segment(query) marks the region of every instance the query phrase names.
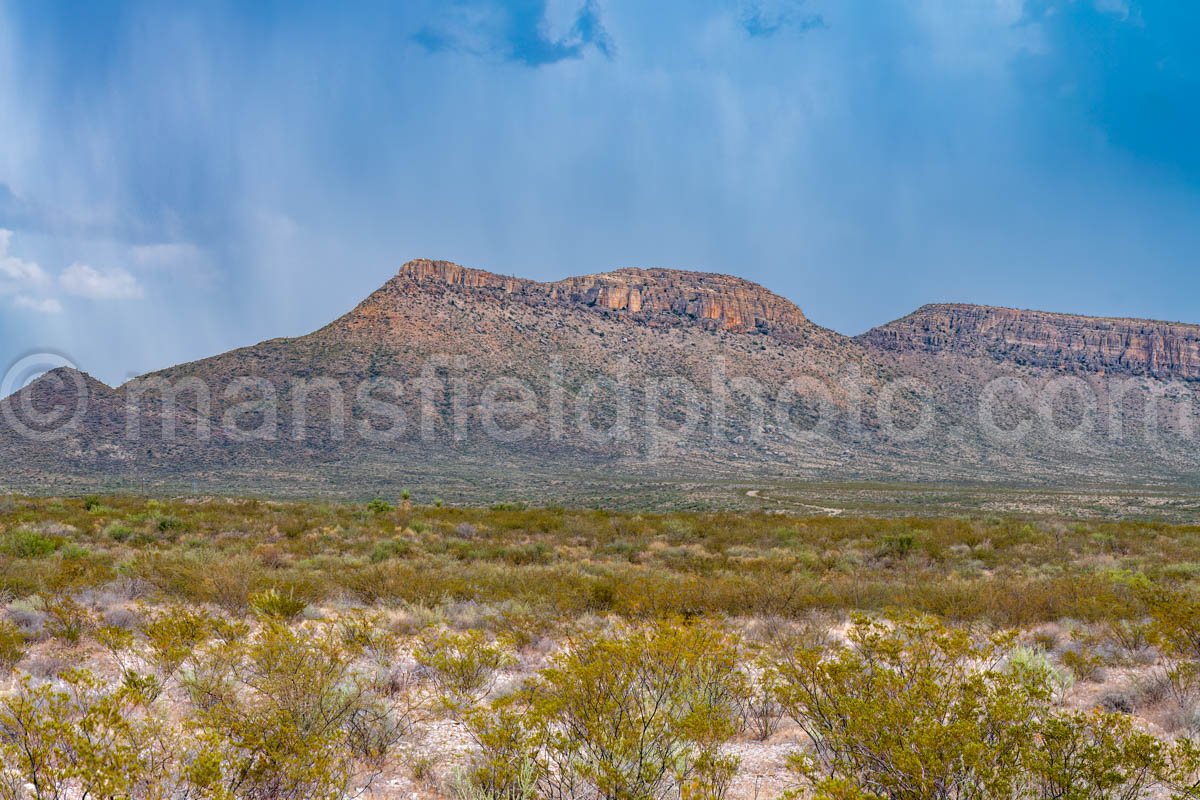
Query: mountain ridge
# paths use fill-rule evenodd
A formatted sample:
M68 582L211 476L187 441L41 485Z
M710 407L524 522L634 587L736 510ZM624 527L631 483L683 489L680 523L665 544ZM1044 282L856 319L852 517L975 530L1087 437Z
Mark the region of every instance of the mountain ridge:
M304 339L345 324L359 314L370 310L373 302L387 295L390 288L410 282L427 287L433 286L462 291L495 290L515 299L530 300L522 292L541 293L545 299L570 301L582 308L614 312L629 312L636 318L641 309L630 309L628 300L621 296L610 304L605 302L609 297L598 292L589 298L572 297L565 292L569 287L592 286L607 288L614 278L643 276L675 278L683 282L693 278L700 286L713 281L727 281L749 293L767 298L784 310L783 319L788 327L813 327L872 348L890 350L919 348L899 346L897 331L908 323L951 312L985 315L1008 315L1045 321L1078 322L1171 330L1200 342L1200 324L1147 318L1102 316L963 302L935 302L925 304L908 314L857 335L848 335L814 324L795 303L755 282L728 274L677 269L629 267L548 281L538 281L464 266L445 260L418 258L404 263L390 280L349 311L317 330L294 337L277 337L239 347L229 353L280 342ZM714 315L678 313L680 322L723 323L719 309ZM736 332L762 331L761 326L747 326L739 319L721 326ZM1187 379L1200 378L1195 365L1190 363ZM185 362L147 374L170 371L194 362ZM764 315L766 324L780 319L773 315ZM145 376L126 382L133 383Z
M392 291L403 291L407 286L436 287L457 291L494 292L534 304L557 303L612 312L624 312L644 320L673 317L741 332L771 328L799 328L811 324L796 304L756 283L732 275L671 269L631 267L543 282L464 267L452 262L417 258L402 265L395 276L354 310L351 315Z
M1200 325L1121 317L1102 317L968 304L942 303L926 305L902 318L871 330L855 338L868 346L891 351L957 352L972 355L987 354L999 360L1014 360L1039 366L1071 368L1088 372L1113 373L1169 379L1200 380Z
M20 430L0 418L0 450L26 485L70 474L85 482L104 477L214 481L233 473L274 487L282 481L335 481L354 487L401 480L419 466L431 474L488 474L492 464L510 464L495 480L513 483L535 473L601 475L629 469L694 476L772 474L811 478L879 480L1122 480L1132 475L1177 482L1200 472L1194 441L1158 441L1140 433L1149 419L1110 377L1136 376L1160 385L1200 386L1200 326L936 303L853 338L813 323L795 303L755 283L725 274L634 267L542 282L421 258L403 264L388 281L348 312L305 336L273 339L144 375L113 389L83 381L92 400L79 420L49 444L20 436ZM41 411L63 405L66 372L36 380L23 394L1 401L6 419L28 400ZM1185 396L1168 403L1169 436L1200 428L1200 409ZM1060 436L1046 425L1082 425L1095 405L1116 435ZM988 395L996 379L1019 382L1031 398ZM395 417L406 421L396 439L374 437L374 427ZM380 380L394 387L383 420L373 388ZM1083 381L1065 394L1055 381L1066 375Z

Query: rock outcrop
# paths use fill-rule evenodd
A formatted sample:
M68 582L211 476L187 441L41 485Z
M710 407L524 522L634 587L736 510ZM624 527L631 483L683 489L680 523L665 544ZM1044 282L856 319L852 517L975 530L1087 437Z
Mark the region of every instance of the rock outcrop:
M384 300L391 294L427 290L431 287L507 296L532 305L551 305L622 313L640 321L697 323L733 332L763 331L804 328L810 323L794 303L751 282L733 276L677 270L629 268L545 283L505 276L467 268L445 261L416 260L405 264L376 301Z
M1145 376L1166 380L1200 380L1200 326L1135 319L1100 318L960 304L927 305L911 315L872 330L857 338L862 343L877 350L896 352L956 353L971 356L987 356L999 362L1077 372Z
M804 327L809 323L799 308L789 301L751 282L731 276L659 269L630 269L573 278L546 285L551 297L578 305L591 306L649 316L667 316L712 323L725 330L740 332Z

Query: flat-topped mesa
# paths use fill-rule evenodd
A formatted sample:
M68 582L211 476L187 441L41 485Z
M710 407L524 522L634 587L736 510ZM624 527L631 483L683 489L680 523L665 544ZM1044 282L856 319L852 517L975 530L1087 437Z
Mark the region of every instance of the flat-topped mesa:
M879 349L902 352L953 352L1035 366L1074 369L1079 371L1147 376L1163 379L1200 380L1200 325L1133 319L1092 317L960 304L929 305L904 318L872 330L857 338L862 343Z
M408 291L446 290L508 296L533 305L552 305L627 314L640 321L673 320L691 321L734 332L799 328L811 324L795 304L755 283L731 276L678 270L629 268L544 283L467 268L446 261L416 260L403 265L393 283L403 285Z
M580 305L594 306L641 315L669 315L711 322L724 330L747 331L780 327L794 328L809 324L801 310L790 301L752 282L726 275L675 270L627 268L606 273L570 278L547 285L553 297Z

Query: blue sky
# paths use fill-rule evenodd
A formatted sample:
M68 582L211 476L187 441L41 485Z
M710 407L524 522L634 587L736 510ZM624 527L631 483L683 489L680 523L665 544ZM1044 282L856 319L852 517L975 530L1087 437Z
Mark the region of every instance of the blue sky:
M1087 313L1200 321L1200 5L1167 0L663 0L457 0L368 3L0 2L0 230L0 361L54 349L107 382L275 336L303 334L338 316L387 279L401 262L421 255L544 280L638 264L729 272L760 282L794 300L817 322L851 335L936 301L962 301Z

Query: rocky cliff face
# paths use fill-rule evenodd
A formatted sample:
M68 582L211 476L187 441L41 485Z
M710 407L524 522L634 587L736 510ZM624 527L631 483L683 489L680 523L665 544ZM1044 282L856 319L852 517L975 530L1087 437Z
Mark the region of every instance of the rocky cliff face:
M1000 362L1081 372L1146 376L1162 379L1200 380L1200 326L1132 319L1098 318L970 305L948 304L926 306L909 316L870 331L858 338L861 343L878 350L905 353L955 353L970 356L986 356Z
M624 269L613 272L573 278L547 285L551 297L581 306L596 307L646 316L674 317L710 323L724 330L741 332L805 327L808 322L799 308L789 301L753 283L731 276L656 269Z
M534 306L554 306L614 313L640 321L663 324L695 324L733 332L768 331L805 328L811 325L799 308L790 301L754 283L732 276L676 270L631 268L544 283L489 273L442 261L418 260L405 264L394 279L359 309L367 314L396 296L433 291L469 292L486 296L502 296Z

